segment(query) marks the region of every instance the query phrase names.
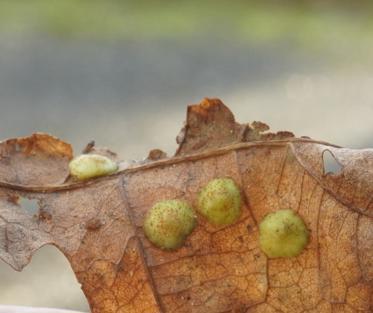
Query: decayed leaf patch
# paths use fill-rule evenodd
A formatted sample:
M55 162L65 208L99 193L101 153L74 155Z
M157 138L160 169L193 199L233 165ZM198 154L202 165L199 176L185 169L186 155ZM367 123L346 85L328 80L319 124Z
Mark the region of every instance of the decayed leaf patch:
M178 139L180 146L175 156L170 159L157 149L144 162L123 167L115 174L85 181L75 181L69 177L68 164L72 157L71 146L47 134L36 134L28 137L4 141L0 145L0 258L18 271L27 265L34 252L45 244L55 245L68 259L89 301L92 312L174 312L196 313L229 312L371 312L373 288L373 149L352 150L305 138L297 138L290 132L270 133L265 123L238 124L229 110L219 99L205 99L201 104L189 106L186 124ZM158 200L181 199L196 208L200 190L213 178L232 178L241 191L243 200L240 218L232 225L217 227L198 215L198 224L180 249L171 252L160 249L149 242L142 229L146 213ZM310 232L310 242L299 256L292 258L267 259L259 246L258 224L267 214L282 209L292 209L301 216ZM324 173L322 153L329 150L343 168L337 173ZM20 205L20 198L34 199L40 208L33 215ZM91 144L84 152L102 154L117 159L116 155L104 149L96 148Z

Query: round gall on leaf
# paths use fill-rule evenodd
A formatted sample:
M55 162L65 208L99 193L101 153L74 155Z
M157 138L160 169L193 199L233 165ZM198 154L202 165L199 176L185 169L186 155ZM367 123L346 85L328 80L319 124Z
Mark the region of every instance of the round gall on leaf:
M165 200L157 203L149 210L145 218L143 227L145 235L153 244L162 249L176 249L182 246L188 235L192 232L196 225L196 217L191 207L186 202L179 200Z
M265 216L259 226L260 238L259 238L262 251L270 258L287 257L294 257L298 255L302 252L309 240L309 232L300 216L290 209L280 210Z
M200 191L198 198L198 211L211 223L217 226L223 226L232 224L238 219L241 213L241 197L240 190L232 179L228 178L218 178L211 181Z
M117 171L118 167L117 163L113 161L107 157L101 155L93 154L83 154L73 159L69 164L70 174L80 180L83 180L95 177L111 174Z

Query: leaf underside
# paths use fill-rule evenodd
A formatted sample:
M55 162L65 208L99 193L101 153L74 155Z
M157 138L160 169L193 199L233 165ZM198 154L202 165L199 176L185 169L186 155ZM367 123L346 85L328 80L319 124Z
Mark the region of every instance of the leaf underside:
M69 177L68 164L72 157L72 146L46 134L34 134L29 137L12 139L0 143L0 258L16 270L20 270L29 263L33 253L46 244L55 245L68 259L89 302L92 312L115 313L125 312L136 313L170 312L174 313L251 312L371 312L373 297L373 149L353 150L306 138L298 138L289 132L270 133L265 123L238 124L227 107L219 99L204 99L200 104L189 106L186 124L177 138L179 147L174 157L167 157L161 150L152 150L145 161L131 164L121 161L119 173L86 181L76 181ZM199 190L215 177L230 177L240 186L244 200L241 217L235 224L221 228L214 227L199 216L197 226L182 248L171 252L158 249L145 238L142 228L145 214L155 202L168 199L183 199L195 206ZM267 213L289 208L297 212L304 220L311 233L310 243L298 257L283 259L268 259L259 248L258 224ZM323 156L327 150L341 167L339 173L325 173ZM103 154L116 159L116 154L104 149L95 148L91 142L83 152ZM23 198L37 201L38 212L31 212L20 203Z

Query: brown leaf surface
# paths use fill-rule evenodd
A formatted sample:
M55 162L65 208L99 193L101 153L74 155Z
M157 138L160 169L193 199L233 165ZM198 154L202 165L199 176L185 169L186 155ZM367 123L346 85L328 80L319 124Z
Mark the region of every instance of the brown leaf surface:
M170 312L174 313L261 312L372 312L373 273L373 149L352 150L304 138L295 138L291 132L268 133L268 126L260 122L242 125L236 123L231 112L219 99L205 99L201 104L189 106L186 125L178 138L180 145L175 157L169 158L155 149L144 163L135 164L113 175L82 182L68 181L68 162L72 156L70 145L44 134L35 134L30 137L8 140L0 144L0 258L19 271L27 265L34 252L45 244L55 245L68 259L89 301L92 312L114 313L124 312L137 313ZM229 227L215 228L199 216L198 226L179 250L171 252L158 249L145 238L142 227L145 214L156 201L177 198L195 204L198 190L214 177L231 177L241 188L245 199L239 221ZM282 259L267 259L258 246L258 224L266 213L290 207L301 215L311 232L311 240L304 252L296 258ZM324 173L323 153L328 150L342 167L339 173ZM39 209L35 215L21 205L21 197L37 201Z

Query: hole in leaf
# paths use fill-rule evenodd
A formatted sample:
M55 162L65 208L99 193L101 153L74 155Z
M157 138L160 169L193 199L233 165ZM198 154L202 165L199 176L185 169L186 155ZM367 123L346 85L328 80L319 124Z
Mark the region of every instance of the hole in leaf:
M60 308L72 310L76 310L80 312L89 312L89 305L73 272L67 260L61 252L55 246L44 246L34 254L30 264L25 267L22 272L17 272L0 260L0 312L10 312L8 311L2 311L2 305L11 305L33 307ZM36 309L30 312L40 313L45 311ZM23 312L17 310L14 312Z
M15 145L15 151L17 152L21 152L21 147L17 142Z
M342 170L343 166L339 163L335 157L329 150L325 150L322 155L323 160L324 174L325 175L329 174L338 175Z
M39 208L38 199L20 198L19 201L19 205L27 212L31 215L33 215L38 214L39 210Z

